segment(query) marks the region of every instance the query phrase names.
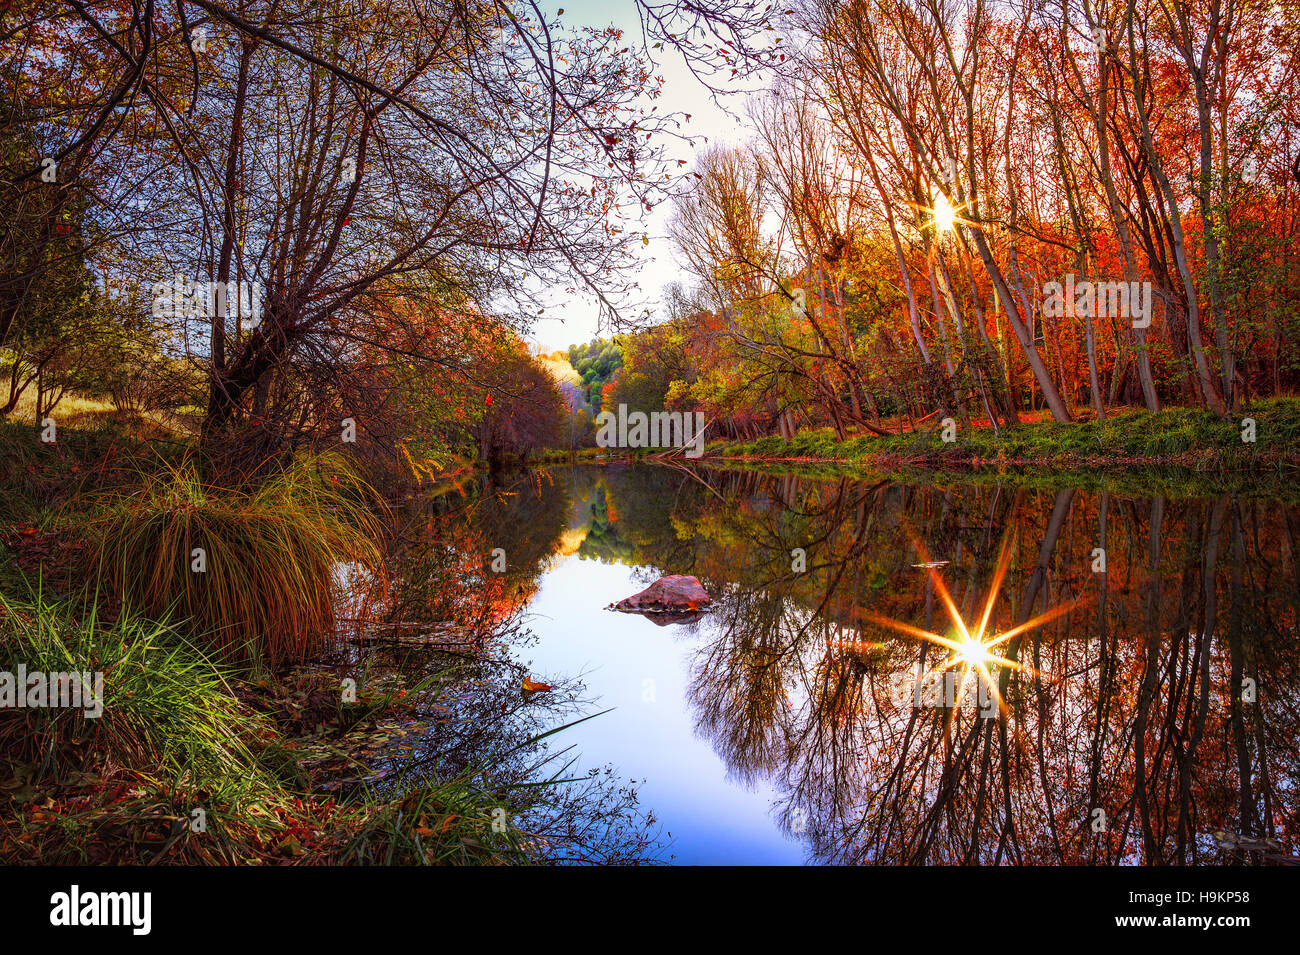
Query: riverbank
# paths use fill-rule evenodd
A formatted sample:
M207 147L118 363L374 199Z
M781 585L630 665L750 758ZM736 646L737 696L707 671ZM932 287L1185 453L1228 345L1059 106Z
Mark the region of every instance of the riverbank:
M752 441L725 441L708 444L703 462L730 462L839 465L883 474L909 468L962 471L1033 468L1056 471L1161 468L1208 472L1292 472L1300 468L1300 399L1282 398L1253 402L1228 421L1201 410L1177 408L1154 413L1129 409L1102 420L1060 424L1046 420L995 431L991 426L948 429L937 424L928 429L886 436L862 435L838 442L832 429L799 432L790 441L772 435Z
M555 776L545 740L574 720L569 693L530 690L527 672L511 659L522 603L512 576L470 572L489 563L491 541L452 536L443 517L476 502L467 462L445 464L433 486L371 488L340 455L297 458L281 473L248 487L209 484L200 477L194 442L172 435L150 441L111 426L60 428L57 443L42 443L28 424L0 423L0 615L0 864L547 864L574 859L644 862L654 851L636 828L624 839L593 840L585 811L608 817L632 802ZM71 674L85 675L55 703L48 687L37 700L17 676Z

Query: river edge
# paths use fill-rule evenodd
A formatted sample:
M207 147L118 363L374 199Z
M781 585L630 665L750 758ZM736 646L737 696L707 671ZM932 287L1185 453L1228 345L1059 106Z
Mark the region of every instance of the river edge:
M546 452L539 463L607 464L616 461L642 460L676 464L832 469L844 474L896 476L919 472L979 478L994 473L1011 481L1064 479L1079 473L1126 477L1155 470L1188 481L1196 476L1241 475L1278 485L1293 484L1300 470L1300 398L1277 398L1248 404L1231 419L1221 419L1205 411L1177 407L1154 413L1138 409L1122 409L1103 419L1072 422L1027 421L1015 427L996 429L986 424L963 427L954 422L929 429L886 434L858 434L841 438L830 428L801 431L788 439L777 436L712 441L697 458L687 457L682 449L588 449Z

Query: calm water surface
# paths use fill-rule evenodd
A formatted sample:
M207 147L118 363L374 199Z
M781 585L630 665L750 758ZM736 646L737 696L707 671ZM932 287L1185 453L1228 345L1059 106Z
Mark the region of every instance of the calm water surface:
M560 468L475 491L473 506L444 502L445 516L464 532L458 545L486 563L494 546L507 554L501 597L523 609L530 636L510 649L525 670L568 691L583 713L609 711L562 733L581 767L614 766L672 838L668 853L677 863L1225 863L1286 861L1297 850L1298 673L1296 544L1300 510L1259 488L1164 487L1162 494L1003 486L991 479L924 484L641 465ZM667 573L696 575L715 600L712 612L695 621L668 624L603 609ZM965 640L988 612L981 650Z

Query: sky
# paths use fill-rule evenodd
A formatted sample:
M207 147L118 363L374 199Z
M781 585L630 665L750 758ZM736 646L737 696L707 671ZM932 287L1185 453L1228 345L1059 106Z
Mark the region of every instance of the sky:
M670 51L657 65L655 72L665 78L663 94L657 102L661 113L678 111L692 114L691 122L683 124L683 134L708 137L708 146L716 142L740 143L749 138L738 120L713 103L708 93L689 71L678 53ZM560 287L549 298L546 313L557 316L534 322L527 340L545 353L567 349L570 344L584 343L599 335L609 338L610 329L598 330L599 307L588 297L564 293ZM661 202L648 214L644 214L641 227L650 238L650 245L635 249L643 263L637 275L645 302L630 313L637 314L643 306L658 314L661 290L673 281L681 281L681 271L666 240L666 224L671 212L671 203ZM634 0L552 0L548 14L563 8L562 23L571 29L583 26L605 27L612 24L628 32L630 40L639 36L640 26ZM693 161L694 149L686 142L666 140L669 159ZM728 97L724 103L731 113L741 115L745 104L740 96ZM696 149L706 144L701 140Z

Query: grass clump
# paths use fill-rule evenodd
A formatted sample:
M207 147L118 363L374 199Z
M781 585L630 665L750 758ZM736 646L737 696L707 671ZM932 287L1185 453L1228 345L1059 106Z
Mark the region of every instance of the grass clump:
M446 781L431 781L412 789L400 799L373 806L364 816L338 855L337 864L388 865L519 865L538 861L540 847L518 827L514 797L496 793L481 785L479 774L468 773Z
M231 695L229 675L208 660L177 628L123 612L114 624L101 624L93 610L87 617L38 595L26 602L0 596L0 672L16 673L21 663L27 672L92 674L102 676L102 693L92 706L18 708L6 711L0 723L0 752L30 765L40 778L66 783L68 774L94 773L108 779L121 767L148 767L148 776L159 783L186 780L197 789L227 788L231 805L243 807L264 797L279 781L268 769L266 747L272 745L270 725ZM287 756L281 752L275 761L287 767Z
M147 616L183 619L223 659L276 665L307 660L335 629L334 591L337 572L342 564L378 569L380 525L367 500L369 489L331 458L296 463L252 488L236 489L208 485L190 461L145 477L137 489L112 497L98 515L94 562L98 580L125 605Z
M179 629L125 612L110 624L77 606L51 603L38 595L24 601L0 596L0 673L85 673L103 675L97 718L80 708L37 707L0 710L0 863L81 864L88 863L471 864L521 864L539 860L542 847L519 829L520 797L530 786L487 789L486 771L466 771L446 780L430 780L388 797L368 792L349 802L311 793L312 776L303 766L299 745L241 699L236 675L210 660ZM203 826L195 828L196 809L202 809Z
M276 807L290 805L283 786L303 778L290 752L282 746L270 723L232 695L229 675L213 664L174 627L123 612L112 624L37 596L23 601L0 596L0 673L17 674L21 664L28 674L90 674L79 706L17 708L0 710L0 803L9 803L0 826L0 859L54 863L148 861L190 832L195 807L201 808L206 838L193 842L187 861L230 860L253 833L279 830Z

